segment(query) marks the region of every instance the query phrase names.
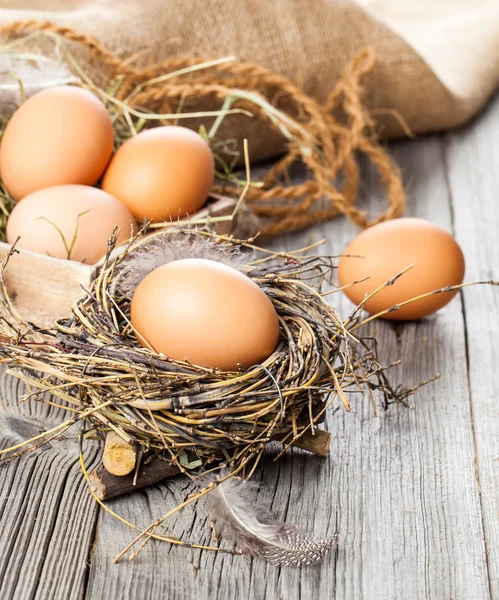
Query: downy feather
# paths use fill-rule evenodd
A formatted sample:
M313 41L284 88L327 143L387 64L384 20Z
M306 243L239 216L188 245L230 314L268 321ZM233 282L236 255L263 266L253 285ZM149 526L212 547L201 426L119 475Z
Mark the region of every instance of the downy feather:
M176 260L191 258L202 258L211 260L231 266L237 269L244 270L244 265L251 260L252 254L241 252L238 248L217 243L194 232L185 233L181 232L171 233L154 237L149 241L142 244L135 250L131 252L121 265L117 281L117 289L126 297L131 298L140 282L155 269Z
M64 63L42 57L38 60L29 60L12 57L7 52L0 56L0 115L9 116L19 105L21 101L21 94L20 81L22 84L25 96L28 97L43 89L59 85L75 82L75 78Z
M0 404L0 443L12 445L28 442L33 438L52 428L60 423L60 421L49 417L41 417L35 418L24 414L16 409ZM78 440L76 435L70 433L61 435L47 443L40 446L40 451L46 450L56 445L58 452L74 455L78 445Z

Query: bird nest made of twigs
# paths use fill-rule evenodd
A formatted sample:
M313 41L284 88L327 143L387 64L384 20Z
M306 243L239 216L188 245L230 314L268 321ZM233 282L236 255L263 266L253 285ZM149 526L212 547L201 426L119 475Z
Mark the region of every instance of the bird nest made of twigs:
M9 257L3 262L0 297L4 310L1 333L9 339L0 347L0 362L9 364L17 376L28 382L34 398L46 390L74 413L66 427L81 419L88 419L96 431L104 433L113 430L127 441L136 443L143 452L160 456L177 464L181 471L194 472L226 468L249 475L261 456L267 443L277 440L286 448L317 429L328 406L339 399L349 411L348 393L360 391L374 402L373 391L379 391L385 405L405 401L417 388L392 388L386 373L387 368L378 361L375 340L357 336L353 331L361 325L362 306L356 308L346 320L342 321L328 299L334 266L332 257L311 256L302 251L285 254L262 250L251 244L203 231L169 230L150 236L140 236L115 257L112 238L103 267L91 287L74 307L72 318L55 322L52 328L43 330L23 321L15 311L6 291L3 273ZM266 293L276 309L280 324L280 339L275 351L263 363L246 370L226 372L174 360L141 346L130 322L130 292L148 272L170 260L198 256L228 263L242 271ZM58 435L65 429L61 427L48 435ZM242 320L245 307L240 307Z

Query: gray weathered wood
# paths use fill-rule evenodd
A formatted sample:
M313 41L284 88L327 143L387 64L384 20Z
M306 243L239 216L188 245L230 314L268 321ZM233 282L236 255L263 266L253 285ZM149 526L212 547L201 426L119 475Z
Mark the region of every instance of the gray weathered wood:
M453 202L456 234L467 258L467 279L499 279L499 172L498 167L499 145L499 98L475 124L463 131L447 135L445 139L445 153ZM499 288L471 288L464 293L464 305L467 329L467 347L469 360L470 394L476 450L476 471L481 491L481 500L492 596L499 599L499 387L496 382L499 365Z
M83 597L88 569L88 560L94 535L98 512L82 477L78 459L77 442L69 437L66 441L58 442L38 453L25 456L0 469L0 596L1 600L38 598L47 599L77 599ZM40 402L25 404L16 407L12 400L25 392L24 385L6 374L3 369L0 380L0 410L18 411L37 420L40 425L31 435L60 421L63 416L60 411ZM0 447L4 448L18 442L3 428L0 432ZM98 459L96 446L87 446L85 457L90 466Z
M496 386L499 289L476 288L457 298L436 315L418 324L373 324L385 360L404 359L394 376L398 382L415 383L441 371L442 378L416 395L414 411L395 406L374 418L368 400L352 399L352 413L331 410L325 423L332 436L331 456L323 460L294 449L275 464L271 452L256 477L263 482L258 499L289 521L311 529L318 538L340 532L339 547L321 565L298 570L274 568L259 560L213 552L184 549L153 541L134 562L112 563L112 559L137 533L103 511L94 536L97 511L86 492L74 454L67 448L51 449L0 470L0 542L7 547L0 555L0 598L76 598L121 600L246 598L426 599L499 599L499 527L498 523L499 415L496 405ZM493 166L499 143L499 98L483 118L462 132L396 144L393 149L406 177L410 199L407 213L427 218L456 233L467 257L467 278L499 278L499 219L496 201L499 180ZM183 500L189 491L187 482L180 478L107 503L119 515L142 527ZM326 237L325 252L339 253L358 230L343 218L306 232L277 239L273 246L289 249ZM168 522L164 533L202 544L212 544L207 512L201 506L187 509ZM364 192L366 208L376 211L381 201L376 184L367 171ZM343 297L332 295L344 315L350 306ZM31 410L41 415L47 409L36 405ZM85 578L87 559L91 561L88 582Z

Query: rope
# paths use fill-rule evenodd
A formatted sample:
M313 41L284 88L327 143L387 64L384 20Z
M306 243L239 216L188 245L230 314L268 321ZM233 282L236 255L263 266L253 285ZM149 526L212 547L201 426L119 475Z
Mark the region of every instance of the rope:
M273 235L299 229L343 214L362 228L402 215L405 203L405 194L399 169L377 139L372 118L362 103L362 80L375 66L376 58L373 48L366 48L352 59L324 104L319 103L290 80L259 65L237 61L226 63L146 86L133 97L133 106L152 110L153 106L173 107L187 99L201 108L214 100L222 102L237 88L257 92L269 101L279 103L279 108L300 124L288 146L286 155L269 168L263 179L263 187L251 187L246 197L248 206L262 221L262 234ZM116 56L96 40L70 28L39 21L18 21L0 27L0 35L10 37L22 35L31 30L54 33L84 48L101 71L109 72L110 81L119 75L125 80L119 94L122 99L137 86L163 74L208 61L200 57L175 57L142 67L135 67ZM371 219L355 206L360 175L357 159L358 154L364 154L377 171L386 194L386 211ZM309 180L297 185L285 185L287 170L295 161L301 161L307 169ZM280 131L262 107L252 103L238 101L234 106L247 108L269 129Z

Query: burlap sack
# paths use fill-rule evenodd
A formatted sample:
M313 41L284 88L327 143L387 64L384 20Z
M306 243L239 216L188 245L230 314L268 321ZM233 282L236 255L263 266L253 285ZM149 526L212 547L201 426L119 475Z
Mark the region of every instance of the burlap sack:
M243 137L249 141L250 162L284 153L283 158L267 172L259 186L250 186L244 199L261 224L260 232L273 235L296 229L343 214L362 227L402 215L405 197L401 176L385 149L377 143L379 133L387 138L454 127L466 121L482 107L499 84L499 3L495 0L440 0L434 5L428 0L400 3L395 0L271 0L146 0L4 0L0 15L0 42L8 39L10 56L15 37L31 31L42 45L55 39L70 44L77 62L98 86L106 89L112 81L120 80L118 101L134 90L134 106L148 111L188 116L199 110L204 113L203 126L212 127L205 110L220 110L237 88L252 94L248 115L225 115L216 136L219 156L226 156L227 144L236 142L240 158ZM364 153L375 168L386 191L386 211L370 216L355 205L361 176L356 157ZM305 183L289 183L287 168L297 159L306 165L310 175ZM241 60L192 73L193 64L233 54ZM293 135L287 135L272 116L276 105L281 116L292 119ZM183 119L182 124L198 129L199 121ZM246 99L239 98L237 108L244 111ZM165 82L164 73L176 74ZM374 117L379 132L374 134ZM258 104L267 101L265 110Z
M3 0L0 21L39 19L70 26L95 37L120 55L129 55L139 52L138 60L147 60L152 55L139 53L149 48L158 59L177 54L217 57L234 54L243 59L258 62L297 81L306 92L323 101L350 58L360 49L368 45L374 45L378 58L377 67L366 83L365 101L377 119L382 135L389 137L404 135L404 130L397 116L401 115L414 133L445 129L461 125L480 109L499 84L499 2L495 0L419 0L402 2L396 0L234 0L12 0ZM255 155L270 154L262 147Z

